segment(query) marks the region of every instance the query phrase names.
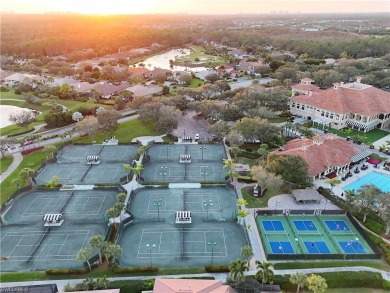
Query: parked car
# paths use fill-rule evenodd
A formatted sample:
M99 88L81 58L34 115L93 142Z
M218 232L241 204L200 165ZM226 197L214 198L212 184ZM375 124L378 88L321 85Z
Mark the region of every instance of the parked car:
M29 140L25 142L24 141L23 146L29 145L34 143L33 140Z
M195 134L195 140L199 140L200 138L200 134Z

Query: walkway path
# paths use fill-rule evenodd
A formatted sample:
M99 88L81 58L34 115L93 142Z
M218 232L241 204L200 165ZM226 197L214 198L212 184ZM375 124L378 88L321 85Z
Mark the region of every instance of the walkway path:
M356 266L358 267L341 267L321 268L301 269L279 270L274 270L275 275L290 275L299 272L306 274L326 272L353 271L367 271L381 273L382 277L386 280L390 281L390 273L388 272L368 267ZM213 277L217 280L220 280L225 283L228 276L228 273L217 273L215 274L205 273L203 274L175 275L151 276L123 277L117 277L107 278L111 281L120 280L144 280L158 277L169 278L180 278L187 277L185 278L206 277ZM64 286L68 283L72 286L82 282L83 278L78 279L54 280L19 282L5 282L1 283L0 288L9 287L34 285L51 284L56 283L59 292L63 292ZM245 275L255 275L257 271L253 270L251 271L245 272Z
M0 175L0 183L8 177L19 165L23 159L23 157L21 153L20 152L16 152L11 154L13 157L14 158L13 161L9 167L1 174Z

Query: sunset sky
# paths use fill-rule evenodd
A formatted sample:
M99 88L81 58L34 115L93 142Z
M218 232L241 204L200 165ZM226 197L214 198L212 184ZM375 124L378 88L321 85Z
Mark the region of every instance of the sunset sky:
M225 14L248 13L268 13L271 11L288 11L289 13L306 12L314 13L323 12L390 12L390 0L364 0L359 1L353 0L330 1L318 0L302 0L298 1L292 0L288 1L284 0L137 0L28 0L2 0L0 6L0 11L4 12L25 13L68 12L74 12L88 14L138 14L161 13L178 13L201 14Z

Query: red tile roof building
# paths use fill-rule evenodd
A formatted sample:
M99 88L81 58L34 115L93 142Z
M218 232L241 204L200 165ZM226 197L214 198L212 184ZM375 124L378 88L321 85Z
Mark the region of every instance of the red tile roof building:
M355 161L354 159L360 154L364 153L364 150L351 142L333 135L328 135L326 136L316 136L310 139L309 138L299 139L295 139L286 143L283 147L283 151L275 151L274 154L279 155L285 154L286 155L294 155L302 157L307 162L309 169L309 174L314 177L312 179L320 178L330 173L334 172L337 174L347 171L351 162L357 161L364 158L365 154Z
M375 128L390 129L390 93L383 91L372 86L360 83L360 77L357 82L347 84L339 83L335 83L333 88L322 90L315 86L309 81L302 81L300 84L292 86L293 94L289 101L290 112L294 115L301 116L308 119L333 128L340 129L344 128L348 126L357 130L366 132ZM295 95L302 93L304 95Z
M147 291L154 293L186 293L184 292L193 293L235 293L236 291L232 289L229 285L223 285L220 280L207 280L185 279L168 279L156 278L154 286L153 291Z

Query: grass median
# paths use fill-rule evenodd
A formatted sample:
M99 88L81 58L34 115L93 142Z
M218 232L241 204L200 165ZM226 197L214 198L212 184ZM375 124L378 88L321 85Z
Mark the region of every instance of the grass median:
M10 156L3 157L1 158L0 163L0 174L1 174L12 164L13 160L13 156L9 155Z

